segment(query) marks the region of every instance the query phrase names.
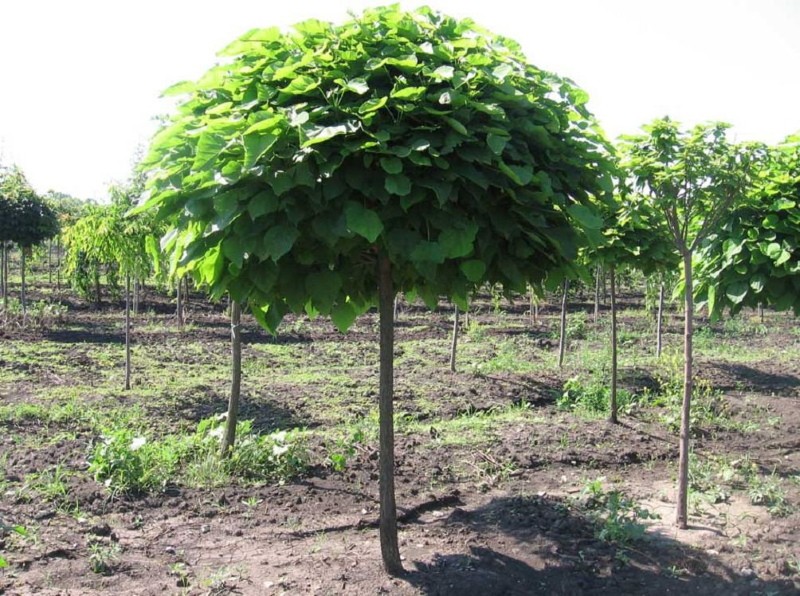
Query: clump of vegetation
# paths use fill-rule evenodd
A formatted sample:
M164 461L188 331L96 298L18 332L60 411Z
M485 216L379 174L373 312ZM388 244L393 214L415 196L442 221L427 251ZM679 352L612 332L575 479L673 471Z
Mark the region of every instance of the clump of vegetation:
M67 311L67 307L60 304L47 302L42 300L28 304L23 308L22 302L15 298L8 298L7 304L0 306L0 328L15 326L20 327L31 327L43 329L51 328L64 322Z
M2 538L5 534L10 533L15 533L24 536L28 535L27 531L24 527L19 525L13 526L6 525L0 520L0 538ZM8 567L8 561L0 554L0 569ZM0 541L0 545L4 545L4 541Z
M270 482L280 484L302 473L307 466L308 454L301 432L296 430L260 434L253 431L251 420L241 421L237 426L238 443L226 458L220 457L220 448L224 421L217 416L200 422L195 433L187 436L171 435L155 440L138 434L128 428L117 428L107 431L90 456L89 471L115 493L140 493L164 489L168 483L182 480L194 485L203 486L218 485L233 479Z
M641 539L645 533L645 526L642 521L654 519L660 519L658 515L639 505L634 499L627 497L618 490L605 490L603 486L605 478L601 477L586 483L581 494L582 508L589 516L595 524L595 535L599 540L624 546Z
M349 461L356 455L359 446L363 445L366 440L364 430L360 428L356 428L350 432L336 438L327 448L327 459L329 464L334 471L341 472L345 470Z
M607 415L610 411L610 386L595 380L584 382L581 378L576 376L566 381L562 395L557 399L556 404L559 409L579 413L590 416L598 416ZM637 402L635 396L626 390L618 390L617 397L619 410L626 413L630 413L631 409Z

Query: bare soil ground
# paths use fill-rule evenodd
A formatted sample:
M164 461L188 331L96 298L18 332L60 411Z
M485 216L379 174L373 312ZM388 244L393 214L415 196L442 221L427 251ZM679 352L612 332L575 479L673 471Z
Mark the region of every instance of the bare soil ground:
M183 432L203 417L225 411L228 328L220 309L201 305L196 297L186 331L165 322L170 306L159 299L143 305L148 314L136 318L135 385L131 392L120 391L121 330L118 310L93 311L73 302L65 324L40 330L4 329L0 343L0 521L26 526L29 537L0 536L0 549L10 566L0 570L0 594L80 595L85 594L503 594L800 594L800 368L794 356L800 352L794 319L770 313L763 334L752 326L735 333L710 324L698 348L699 376L721 394L714 403L729 424L699 428L694 443L698 461L753 462L765 479L778 483L787 507L777 515L754 503L745 489L730 489L724 499L693 502L690 530L673 528L677 437L661 419L659 406L633 409L618 425L560 410L554 405L566 379L596 362L580 350L605 349L600 330L573 344L565 371L553 366L552 309L533 327L521 306L496 315L487 304L474 318L472 334L464 337L458 374L447 371L449 317L408 307L401 311L397 330L397 478L401 549L407 574L393 579L382 573L377 535L377 451L373 438L359 445L343 472L326 465L326 442L311 438L312 466L304 476L283 486L245 485L200 489L177 484L148 496L113 496L87 473L87 456L100 431L79 412L59 419L24 414L24 405L64 406L66 402L102 414L138 406L157 432ZM245 379L242 412L260 431L299 425L314 431L367 419L377 400L376 318L368 314L345 336L323 321L289 320L278 339L249 326L245 336ZM642 539L626 544L604 540L585 506L587 481L600 478L659 515ZM637 392L655 384L659 369L652 356L624 360L623 385ZM633 333L644 324L633 301L621 317L630 330L628 353L647 353L649 338ZM35 481L56 468L64 473L64 495L53 495ZM667 341L679 345L679 318L672 316Z

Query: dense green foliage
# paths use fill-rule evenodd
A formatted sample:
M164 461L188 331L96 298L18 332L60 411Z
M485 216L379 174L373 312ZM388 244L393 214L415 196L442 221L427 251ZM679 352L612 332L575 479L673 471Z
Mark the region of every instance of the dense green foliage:
M0 169L0 241L12 242L26 248L37 244L56 235L58 231L58 222L51 208L39 198L19 168L14 167L6 169Z
M429 305L445 294L464 307L469 293L485 281L524 293L527 281L540 282L547 276L556 284L562 271L573 269L577 250L587 234L599 240L601 223L595 199L612 191L607 144L584 105L588 96L568 81L529 65L514 41L493 36L470 21L457 21L424 8L410 14L389 7L372 9L340 26L308 20L286 34L275 28L251 31L222 51L228 59L196 82L175 85L169 93L189 94L170 123L155 137L144 166L151 170L149 207L175 226L162 244L174 258L173 266L207 283L217 296L229 290L235 300L248 304L262 324L274 330L287 311L329 314L342 330L376 300L376 253L383 251L392 262L395 288L420 295Z
M796 313L800 312L800 209L800 136L791 136L778 146L770 149L764 160L760 163L746 202L730 213L703 246L696 261L702 280L698 287L698 295L706 300L713 315L718 317L727 307L733 315L745 306L769 305L779 310L793 309Z

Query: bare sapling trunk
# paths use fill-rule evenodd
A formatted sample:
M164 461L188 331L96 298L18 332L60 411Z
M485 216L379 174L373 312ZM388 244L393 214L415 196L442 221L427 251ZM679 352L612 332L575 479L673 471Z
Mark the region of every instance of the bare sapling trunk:
M23 323L25 322L27 313L26 292L26 252L25 247L20 247L21 261L21 303L23 315Z
M569 280L565 279L563 283L563 292L561 309L560 328L558 364L559 368L563 367L566 347L566 332L567 310L567 297L569 286Z
M242 360L241 353L241 304L237 301L231 300L231 386L225 428L222 445L222 456L226 457L230 455L235 444L235 435L238 418L241 384L241 364Z
M61 238L60 233L57 237L56 252L56 286L57 292L60 292L61 280Z
M95 268L94 275L95 297L95 306L98 310L101 305L101 296L100 275L99 266Z
M664 298L664 284L662 280L659 284L659 290L658 305L656 327L656 353L657 359L661 357L663 342L663 320Z
M48 258L47 262L48 276L48 284L52 284L52 263L53 243L52 238L48 240Z
M459 310L457 304L454 307L454 321L450 357L450 372L456 372L456 361L457 345L459 330Z
M126 272L125 306L125 369L124 390L130 390L131 386L131 357L130 334L130 314L131 292L131 283L130 274Z
M393 405L393 365L394 331L393 310L394 292L392 280L391 263L384 253L380 252L378 258L379 282L380 354L379 423L379 486L380 516L379 527L381 551L384 568L391 575L400 575L404 572L400 556L398 541L394 478L395 459L394 454Z
M611 423L618 424L617 384L617 372L618 364L617 341L617 323L616 300L616 281L615 268L612 264L609 271L610 283L611 326L611 384L610 407L610 415L609 419Z
M3 243L2 251L3 257L1 274L3 279L3 286L4 294L3 292L4 308L8 309L9 296L10 292L8 278L8 263L9 257L7 244Z
M684 278L685 282L684 345L684 378L679 447L679 463L676 523L679 528L684 529L688 528L688 482L691 420L690 416L693 387L693 352L692 348L693 332L693 312L694 308L693 297L692 256L691 251L685 250L683 256Z
M176 316L178 327L182 328L184 324L183 308L182 283L182 279L179 279L176 285L176 300L177 304L176 309Z
M763 324L764 322L764 307L763 303L759 303L758 307L758 311L760 320L760 323Z
M594 304L594 309L593 322L596 326L599 320L600 298L600 289L601 291L600 282L601 272L602 270L601 265L597 264L595 271L595 281Z
M133 306L132 308L134 316L138 315L139 308L140 290L140 286L139 277L135 277L133 285Z
M399 304L398 306L399 299L399 295L396 295L394 299L393 308L393 319L396 321L398 318L398 310Z
M5 266L6 252L5 243L3 242L0 246L0 294L5 300L6 292L5 270Z

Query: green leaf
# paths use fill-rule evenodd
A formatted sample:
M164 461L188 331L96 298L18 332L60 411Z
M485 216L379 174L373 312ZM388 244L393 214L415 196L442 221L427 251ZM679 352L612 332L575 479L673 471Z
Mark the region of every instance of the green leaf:
M454 67L447 65L442 65L435 69L431 74L432 77L439 80L449 80L453 78L454 72Z
M367 82L364 78L355 78L347 81L344 88L349 91L353 92L359 95L363 95L369 91L369 86Z
M391 98L396 99L412 101L417 101L424 95L428 88L424 87L413 86L411 87L406 87L399 89L393 90L390 95Z
M318 126L312 127L306 130L307 140L301 145L303 148L324 142L339 135L352 133L359 129L359 125L352 122L347 122L342 124L327 126Z
M749 284L751 289L757 294L762 292L766 284L767 280L766 276L762 274L755 274L751 279Z
M501 136L490 132L487 136L487 144L492 152L496 155L501 155L510 137Z
M513 67L508 64L501 64L493 69L492 76L501 81L501 82L513 72Z
M442 231L438 238L438 242L441 246L446 258L457 258L469 255L472 251L475 238L479 227L473 223L466 227L465 229L451 228Z
M222 243L222 251L224 256L239 268L241 268L245 254L244 242L242 238L234 235L232 235L225 238Z
M459 266L460 269L465 276L470 282L477 283L482 281L487 269L486 264L480 260L473 259L473 260L464 261Z
M521 186L524 186L530 183L533 178L533 172L531 166L520 166L514 165L510 166L501 161L498 164L501 171L517 184Z
M290 251L299 236L299 231L295 228L285 224L280 224L271 228L265 233L262 243L262 247L259 256L264 259L269 258L275 262Z
M385 190L391 194L399 196L407 196L411 191L412 187L411 180L406 175L400 174L394 174L386 177L384 184Z
M311 273L307 276L305 282L306 290L311 298L314 306L321 314L328 314L333 306L334 302L338 296L343 284L341 276L336 272L328 270L322 270L322 271Z
M410 255L412 261L421 263L428 262L439 264L443 263L445 259L445 255L441 245L437 242L421 241L417 245L413 250Z
M249 127L244 131L243 136L252 135L256 133L262 133L266 131L272 132L280 122L284 121L285 117L282 115L271 115L273 116L268 116L263 119L258 121Z
M726 289L726 297L734 304L739 304L744 300L748 292L748 286L747 282L741 281L730 285Z
M248 203L247 210L253 220L254 220L263 215L273 213L277 211L279 207L279 201L276 195L272 191L267 190L260 192L251 198Z
M363 237L370 243L374 243L383 230L383 225L378 214L374 211L366 208L357 202L349 201L345 207L345 211L347 226L351 231Z
M195 158L192 167L193 171L203 170L213 165L216 159L225 147L228 141L223 135L218 133L205 132L200 135L197 144Z
M604 224L603 220L595 211L584 205L578 204L572 204L567 209L568 213L583 227L590 230L601 230Z
M196 268L202 281L210 285L214 285L221 275L224 269L224 261L220 245L218 244L211 248L197 261Z
M334 305L330 314L332 321L339 331L343 333L347 331L352 325L358 315L357 311L350 302L341 302Z
M403 170L403 165L402 160L395 157L384 157L380 159L380 163L383 170L389 174L400 174Z
M358 109L358 114L368 114L377 110L385 106L388 100L387 96L381 96L383 97L369 99L361 104Z
M288 85L279 91L292 95L304 95L315 89L320 85L318 80L306 75L301 75L295 77Z
M464 136L469 136L467 128L458 120L454 118L446 116L440 117L446 122L456 131L460 134Z
M275 144L279 137L273 134L251 134L243 136L243 142L245 149L243 168L247 170L251 169L262 155L270 149Z

